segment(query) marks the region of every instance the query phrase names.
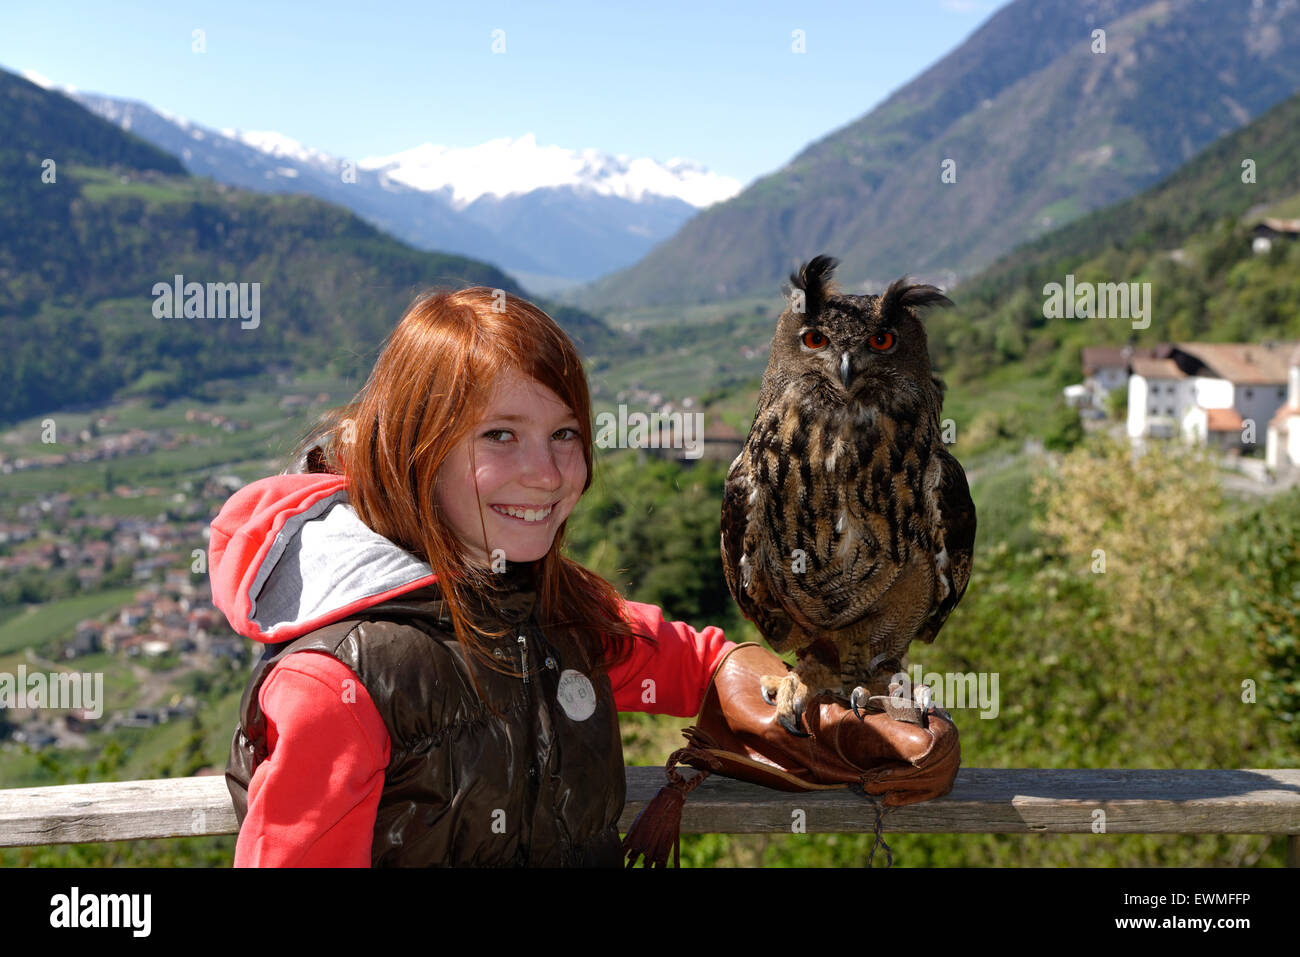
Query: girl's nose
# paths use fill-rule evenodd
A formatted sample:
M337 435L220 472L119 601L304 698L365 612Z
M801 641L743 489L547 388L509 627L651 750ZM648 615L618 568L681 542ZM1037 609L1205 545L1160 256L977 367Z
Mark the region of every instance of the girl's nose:
M563 483L563 476L549 442L536 446L526 456L523 480L526 484L535 485L549 491L557 488Z

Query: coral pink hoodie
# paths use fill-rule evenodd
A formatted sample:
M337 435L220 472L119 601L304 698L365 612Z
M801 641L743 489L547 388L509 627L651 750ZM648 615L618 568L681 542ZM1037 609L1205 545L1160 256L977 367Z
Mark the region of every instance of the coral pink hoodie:
M211 524L209 567L213 601L237 633L266 644L282 643L438 580L428 565L364 525L347 502L346 477L332 474L289 474L259 480L234 493ZM388 732L369 696L349 667L331 656L311 651L291 654L275 667L260 689L259 702L266 717L268 757L256 768L248 790L248 809L237 840L235 866L369 866L375 819L390 756ZM715 625L698 632L684 622L666 622L658 606L625 601L624 617L658 639L658 647L639 641L630 660L609 670L617 709L692 717L697 714L716 663L734 646ZM344 703L337 690L347 678L357 690L357 703Z

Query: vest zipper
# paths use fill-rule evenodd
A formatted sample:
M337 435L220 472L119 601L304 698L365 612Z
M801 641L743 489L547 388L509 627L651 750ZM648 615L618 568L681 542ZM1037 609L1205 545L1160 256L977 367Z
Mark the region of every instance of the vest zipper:
M528 650L526 634L518 634L517 639L520 649L520 659L525 701L529 704L528 731L528 743L529 759L525 789L525 803L527 819L527 842L526 863L531 863L533 859L533 844L538 803L541 791L541 776L537 752L537 731L534 712L535 704L529 687L528 664L527 654ZM536 700L541 703L540 693Z

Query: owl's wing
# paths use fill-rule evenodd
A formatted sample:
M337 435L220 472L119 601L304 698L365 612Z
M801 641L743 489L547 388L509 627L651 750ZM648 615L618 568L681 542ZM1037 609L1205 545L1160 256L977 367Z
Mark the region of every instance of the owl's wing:
M926 642L933 642L952 610L964 596L971 575L976 529L976 512L963 467L946 449L940 448L936 453L941 463L941 476L936 492L944 546L935 557L937 573L946 579L948 586L947 592L915 636Z
M724 490L721 521L721 546L724 574L729 589L743 615L755 623L766 640L778 651L790 633L791 622L772 591L764 569L755 559L758 552L758 539L762 529L761 516L754 513L751 527L751 510L758 506L758 496L749 465L748 444L732 463Z

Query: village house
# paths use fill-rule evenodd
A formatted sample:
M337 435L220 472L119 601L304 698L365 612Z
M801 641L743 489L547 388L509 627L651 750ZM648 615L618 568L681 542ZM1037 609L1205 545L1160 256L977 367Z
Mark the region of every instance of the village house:
M1300 345L1296 346L1289 359L1287 401L1268 422L1266 442L1266 465L1275 472L1300 468Z
M1167 358L1173 348L1167 344L1145 348L1137 348L1129 344L1124 346L1088 346L1081 349L1081 355L1084 378L1082 383L1068 386L1063 390L1067 405L1078 408L1090 407L1105 411L1109 395L1119 389L1127 389L1134 361L1140 359Z
M114 652L129 658L139 656L142 652L142 647L147 640L146 636L139 634L133 634L128 637L122 638L116 642Z
M104 650L112 654L116 654L121 650L124 642L136 635L135 628L119 623L109 624L103 631L101 640Z
M104 624L91 619L86 619L77 624L73 638L64 648L63 654L66 659L95 653L101 650L103 643Z
M1135 351L1132 346L1092 346L1081 349L1084 378L1083 387L1095 406L1101 407L1107 395L1116 389L1127 387L1128 380ZM1141 355L1145 356L1153 350L1142 350Z
M165 623L161 621L155 621L151 624L147 642L141 648L146 654L155 655L193 651L197 645L185 627Z
M1186 441L1210 444L1226 450L1242 450L1264 444L1266 429L1279 407L1287 402L1288 366L1297 344L1268 341L1257 344L1219 343L1174 343L1164 358L1134 358L1129 382L1127 432L1132 439L1181 435Z
M1172 358L1142 358L1134 361L1129 381L1127 431L1131 438L1146 437L1169 438L1176 434L1178 417L1192 400L1189 378Z
M197 590L191 581L190 573L188 568L169 568L164 574L163 584L166 589L174 594L188 597L195 594Z
M1252 228L1252 252L1258 255L1269 252L1275 243L1281 240L1300 240L1300 219L1285 219L1270 217L1263 217Z
M0 522L0 544L13 543L20 543L35 537L35 531L26 525L15 523L8 523Z
M120 610L119 619L120 624L124 626L133 627L148 619L148 610L143 606L138 604L125 607Z

